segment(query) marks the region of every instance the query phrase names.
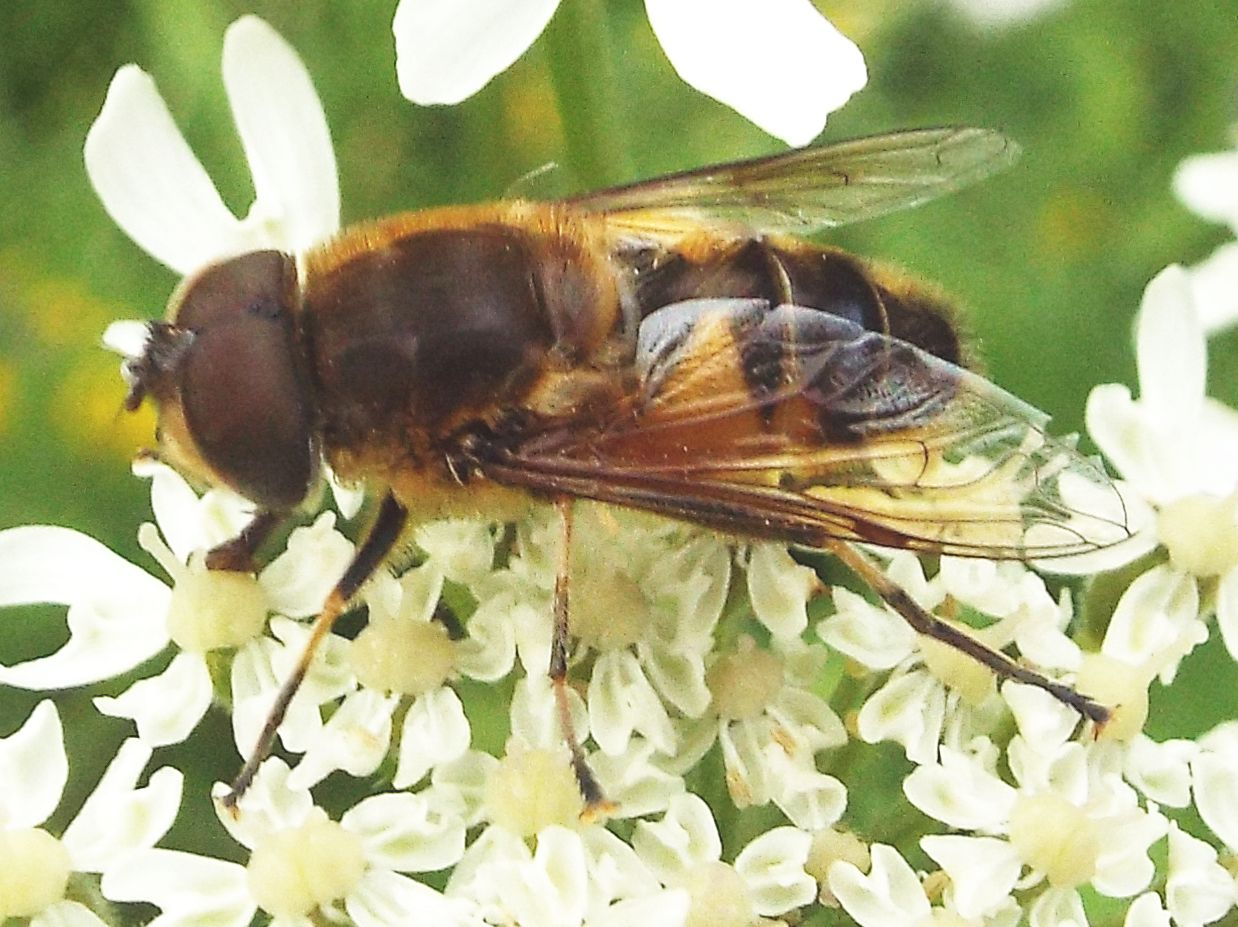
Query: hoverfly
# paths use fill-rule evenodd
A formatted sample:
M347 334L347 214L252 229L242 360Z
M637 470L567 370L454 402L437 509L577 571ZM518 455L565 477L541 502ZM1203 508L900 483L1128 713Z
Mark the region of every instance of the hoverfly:
M167 321L150 324L142 353L126 361L129 410L151 396L158 407L160 455L192 478L238 491L258 507L252 524L207 560L215 568L248 569L258 544L318 485L322 458L343 481L361 482L381 496L375 521L325 605L297 670L284 686L258 745L233 786L233 801L249 783L314 652L361 585L387 560L412 520L471 515L511 520L541 501L559 508L564 544L554 596L555 633L550 672L563 705L569 631L567 568L573 498L637 508L732 534L830 550L919 631L963 649L1001 675L1042 687L1099 725L1108 709L980 644L917 606L853 541L935 554L1030 559L1087 553L1128 537L1120 496L1100 465L1045 434L1046 416L972 372L944 297L899 273L804 238L819 230L911 207L985 177L1011 163L1018 149L1000 133L972 128L933 128L892 133L681 173L552 202L508 201L407 213L354 226L300 257L268 250L227 259L190 277L172 297ZM602 801L568 725L564 730L585 799ZM1072 483L1112 501L1094 511L1070 503Z

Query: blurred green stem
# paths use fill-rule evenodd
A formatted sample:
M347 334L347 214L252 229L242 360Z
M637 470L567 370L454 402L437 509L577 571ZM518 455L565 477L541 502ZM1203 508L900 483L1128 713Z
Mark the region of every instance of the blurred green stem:
M548 67L557 98L571 168L577 179L590 186L601 186L630 178L630 161L621 130L623 102L618 92L607 10L601 0L568 0L560 5L546 32Z

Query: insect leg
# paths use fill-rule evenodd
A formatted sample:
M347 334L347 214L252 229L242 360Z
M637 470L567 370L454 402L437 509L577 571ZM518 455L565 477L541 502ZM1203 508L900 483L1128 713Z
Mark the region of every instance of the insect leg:
M863 552L845 540L827 541L827 548L863 580L918 633L942 642L965 654L991 670L999 677L1040 688L1096 725L1097 730L1103 728L1112 715L1111 709L1100 704L1069 686L1052 680L1019 664L1001 652L991 648L923 609L907 592L873 564Z
M375 521L346 571L328 596L321 612L312 625L310 635L292 672L282 685L269 712L257 741L222 802L224 808L233 809L252 781L261 763L270 754L277 731L285 716L289 705L305 676L318 649L353 596L386 558L402 533L407 517L407 510L391 494L384 496Z
M259 511L237 536L214 547L206 555L206 566L212 570L252 573L257 571L254 556L257 550L280 524L284 516L268 511Z
M572 723L566 682L570 628L569 609L569 579L571 556L572 522L572 501L570 497L560 496L554 501L561 529L561 539L553 600L553 634L551 644L549 675L552 683L561 734L570 752L573 771L581 794L585 801L582 818L591 819L606 815L611 809L611 804L606 798L589 765Z

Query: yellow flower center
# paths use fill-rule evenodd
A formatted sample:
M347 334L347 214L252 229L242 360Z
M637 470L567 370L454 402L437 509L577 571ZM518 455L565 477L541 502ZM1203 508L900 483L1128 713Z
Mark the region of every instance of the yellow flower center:
M1095 875L1097 862L1103 843L1094 823L1082 810L1053 792L1019 797L1009 822L1009 839L1026 864L1045 875L1054 888L1072 888L1088 882Z
M0 918L29 918L64 898L67 885L72 870L69 854L60 841L42 829L26 828L0 832Z
M711 694L712 703L718 715L724 720L748 720L758 717L773 703L784 683L784 668L781 659L771 652L758 648L752 638L744 637L740 641L736 651L720 658L711 666L706 675L706 684Z
M549 825L576 826L582 809L583 800L566 756L560 752L540 749L510 749L486 781L484 802L487 815L491 821L520 836L532 836Z
M207 570L201 557L195 557L177 578L169 607L167 622L169 636L182 650L195 653L205 653L212 650L238 647L261 634L265 626L268 610L267 596L253 576L243 573Z
M1185 497L1163 506L1158 514L1158 536L1169 553L1173 566L1199 578L1218 576L1238 565L1238 492L1224 499L1202 494Z
M918 643L925 666L932 675L952 691L957 693L967 705L978 706L996 691L996 679L992 670L949 644L920 635ZM956 625L963 633L976 637L966 626Z
M348 895L360 881L366 869L363 848L359 838L328 818L317 808L318 813L303 825L268 835L255 849L246 868L250 893L261 908L276 918L302 918L319 908Z
M731 865L718 861L698 863L685 872L678 886L687 890L691 900L685 927L747 927L756 922L756 915L744 881Z
M358 634L349 651L350 666L361 684L380 691L400 693L415 696L441 687L450 677L455 669L457 646L444 626L437 622L385 619L372 622Z

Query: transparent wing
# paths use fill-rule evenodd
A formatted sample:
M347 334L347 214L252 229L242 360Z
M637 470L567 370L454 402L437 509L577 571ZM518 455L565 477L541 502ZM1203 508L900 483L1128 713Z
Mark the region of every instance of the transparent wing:
M929 552L997 558L1039 559L1094 552L1130 537L1122 498L1101 465L1045 433L1046 416L989 382L906 343L871 331L827 313L799 306L771 307L762 301L705 299L665 307L644 320L639 341L640 385L598 425L549 427L501 456L490 473L500 481L647 509L741 534L819 546L827 539L846 539Z
M730 221L754 231L805 234L913 207L978 181L1012 164L1020 152L1016 143L997 131L966 127L946 127L901 131L684 172L569 198L564 202L588 212L604 214L613 225L662 231L708 222Z

